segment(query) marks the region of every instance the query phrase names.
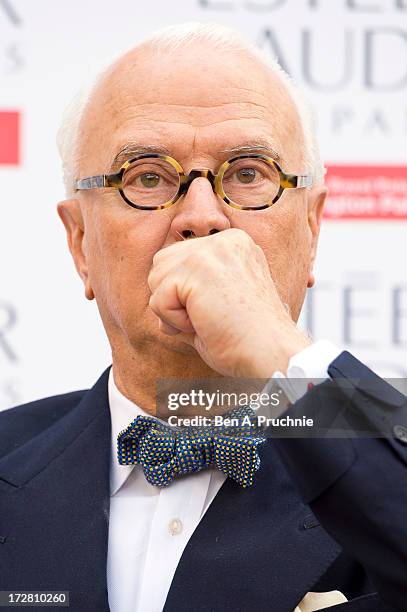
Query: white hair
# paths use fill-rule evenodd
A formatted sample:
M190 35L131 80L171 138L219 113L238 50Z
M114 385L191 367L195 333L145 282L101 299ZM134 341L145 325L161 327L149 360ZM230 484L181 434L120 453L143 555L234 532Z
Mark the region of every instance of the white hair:
M307 172L311 172L314 185L322 184L325 171L324 166L321 160L315 129L314 117L310 106L301 90L281 67L276 59L246 40L237 32L223 25L192 22L168 26L157 31L137 45L136 49L147 43L152 45L158 50L173 51L191 43L208 42L216 49L220 51L244 51L253 56L279 77L295 106L298 112L303 131L304 145L304 160ZM75 191L74 182L78 178L79 160L80 124L86 106L91 98L93 92L105 73L107 69L98 74L83 87L73 99L64 112L57 136L57 143L62 162L63 176L67 196L71 198Z

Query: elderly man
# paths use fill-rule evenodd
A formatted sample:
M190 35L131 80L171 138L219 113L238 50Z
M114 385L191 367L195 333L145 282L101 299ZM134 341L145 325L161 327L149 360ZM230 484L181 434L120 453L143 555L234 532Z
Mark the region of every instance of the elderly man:
M314 284L313 267L326 188L306 112L287 76L228 31L218 27L194 25L169 28L127 53L100 76L86 100L63 127L61 141L68 195L57 207L66 229L70 250L89 301L95 298L112 350L112 364L91 390L46 399L1 413L0 508L0 588L4 590L69 591L71 609L79 611L271 610L275 612L317 610L339 603L338 609L357 610L402 609L403 589L400 571L404 547L391 540L375 513L362 516L372 505L376 487L370 488L368 509L357 495L369 479L349 440L315 443L253 440L254 461L239 480L234 469L207 462L185 467L186 455L176 448L172 472L157 462L158 445L142 457L134 440L125 452L119 443L124 432L137 431L138 444L162 427L156 415L156 378L237 377L269 378L294 366L311 377L336 376L361 375L361 364L327 344L313 344L296 326L306 289ZM401 460L381 441L369 440L375 450L380 444L397 478L402 472ZM303 405L319 400L317 386L302 398ZM390 404L402 397L380 386ZM399 519L399 506L388 509L388 522ZM381 473L378 483L386 493L391 485ZM346 530L336 509L343 499ZM367 463L373 464L371 450L366 446ZM380 558L390 560L388 568L380 567ZM353 494L357 511L348 510ZM330 534L319 525L308 503Z

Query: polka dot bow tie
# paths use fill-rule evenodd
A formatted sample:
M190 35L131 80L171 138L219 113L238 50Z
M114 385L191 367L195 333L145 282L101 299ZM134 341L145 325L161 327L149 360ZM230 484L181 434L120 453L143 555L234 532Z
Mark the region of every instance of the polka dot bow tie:
M117 453L119 465L140 464L147 480L150 484L162 487L168 486L176 477L201 470L213 465L244 487L252 486L254 475L261 463L257 448L267 440L257 425L253 409L246 407L230 411L227 415L230 425L212 426L197 428L190 427L176 428L162 423L153 417L139 416L132 421L127 428L120 432L117 439Z

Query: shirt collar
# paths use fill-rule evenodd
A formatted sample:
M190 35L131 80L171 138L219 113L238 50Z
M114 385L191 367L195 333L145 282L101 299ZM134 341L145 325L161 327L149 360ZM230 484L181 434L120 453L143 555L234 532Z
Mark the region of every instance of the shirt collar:
M116 386L113 375L113 368L110 369L108 384L108 392L111 420L111 454L110 477L110 496L115 495L125 482L134 468L134 465L119 465L117 458L117 438L119 433L124 429L139 415L150 416L137 405L124 396Z

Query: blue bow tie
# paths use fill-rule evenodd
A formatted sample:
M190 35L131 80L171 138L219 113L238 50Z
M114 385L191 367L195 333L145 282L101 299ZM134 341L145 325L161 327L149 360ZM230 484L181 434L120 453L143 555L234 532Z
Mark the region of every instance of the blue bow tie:
M260 465L258 446L264 443L266 439L257 425L251 408L246 407L233 410L226 415L232 420L233 426L224 425L201 428L189 428L176 429L160 422L153 417L139 416L132 421L127 428L120 432L117 439L117 454L119 465L140 464L147 480L150 484L162 487L168 486L175 477L201 470L214 464L218 469L244 487L252 486L254 475Z

